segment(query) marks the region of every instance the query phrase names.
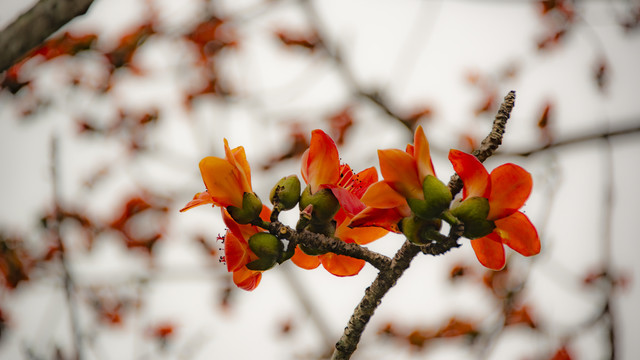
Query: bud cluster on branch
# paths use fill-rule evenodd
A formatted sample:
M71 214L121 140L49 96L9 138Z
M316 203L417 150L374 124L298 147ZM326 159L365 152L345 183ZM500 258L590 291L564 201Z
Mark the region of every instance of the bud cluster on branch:
M302 155L301 173L304 185L296 175L285 176L274 185L269 195L272 208L266 207L252 189L250 168L243 146L231 149L226 138L224 142L225 158L205 157L199 164L206 191L197 193L181 212L206 203L222 208L222 217L227 227L224 260L236 286L250 291L258 286L263 272L288 260L304 269L313 269L321 265L336 277L357 275L367 262L382 271L391 267L392 259L361 246L382 238L389 232L402 233L412 245L428 254L438 255L458 246L457 239L461 236L468 238L480 263L491 269L499 270L505 266L504 244L526 257L540 252L540 243L537 231L526 215L519 211L532 191L532 177L526 170L512 163L503 164L489 173L480 162L489 155L481 152L475 156L452 148L448 157L463 185L462 197L453 197L458 192L438 180L432 161L428 142L422 126L415 129L413 144L408 144L404 150L390 149L378 150L381 180L376 169L371 167L357 173L347 164L341 164L336 143L322 130L313 130L309 148ZM489 153L497 148L504 132L505 118L492 131L486 146ZM300 216L294 230L279 221L279 213L294 209L298 205ZM450 225L450 235L441 234L443 221ZM510 108L497 116L508 117Z

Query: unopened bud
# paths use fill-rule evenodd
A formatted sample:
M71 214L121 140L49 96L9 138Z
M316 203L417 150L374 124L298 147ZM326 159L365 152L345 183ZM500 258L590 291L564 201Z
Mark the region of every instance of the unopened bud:
M476 239L490 234L495 228L494 222L487 220L487 218L489 211L489 203L487 199L482 197L472 197L465 200L455 208L451 209L451 214L464 223L464 236L470 239Z
M232 206L228 206L227 210L233 219L235 221L239 224L248 224L250 223L259 217L262 210L262 203L255 193L244 192L243 197L242 208Z
M301 187L299 179L296 175L290 175L279 180L277 184L272 189L270 193L270 201L275 206L279 206L281 210L290 210L297 204L300 198Z
M322 189L313 194L310 191L310 187L307 187L302 193L299 204L301 210L306 208L310 205L313 205L312 212L312 222L325 223L333 219L333 218L340 208L339 202L337 199L329 189Z

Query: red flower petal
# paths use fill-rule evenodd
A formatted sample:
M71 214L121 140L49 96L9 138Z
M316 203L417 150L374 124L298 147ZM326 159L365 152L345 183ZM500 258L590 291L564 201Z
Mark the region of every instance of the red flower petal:
M380 208L368 207L353 218L348 226L352 228L361 227L379 227L396 233L400 233L397 223L405 216L400 212L398 208L382 209Z
M366 207L364 203L354 194L347 190L334 185L335 186L321 186L321 188L329 188L333 194L338 200L343 209L351 215L357 214L361 211Z
M291 259L294 264L301 268L309 270L317 268L320 264L320 259L316 256L309 255L305 253L298 247L296 247L295 252Z
M311 192L314 193L320 189L320 185L328 184L333 185L337 184L340 179L340 163L338 151L336 146L332 139L325 133L321 130L313 130L311 140L310 147L303 157L302 170L302 176L311 187Z
M251 291L255 289L259 284L262 276L261 272L253 271L244 267L233 273L233 280L237 287L247 291Z
M491 191L488 198L490 206L490 211L488 217L489 221L509 216L522 207L529 196L531 192L533 184L531 175L521 167L511 163L507 163L496 168L490 173L491 185Z
M428 175L436 176L432 161L430 155L429 144L425 135L422 127L418 126L414 134L414 145L413 156L414 156L418 171L419 180L423 180Z
M180 208L180 212L183 212L195 207L206 204L214 204L213 200L210 194L206 191L202 192L200 192L195 194L192 200L187 203L181 210Z
M228 231L225 237L225 241L224 248L226 265L229 272L235 272L237 271L251 261L249 253L250 251L248 244L245 240L240 238L232 231Z
M340 255L332 253L326 253L328 254L320 255L319 257L322 264L325 269L334 275L339 276L352 276L358 274L365 264L364 260L353 258L348 256Z
M336 219L339 223L334 236L348 243L355 243L360 245L364 245L376 240L386 235L388 231L382 228L376 227L361 227L351 228L348 226L351 220L350 218L346 218L338 219L338 215L336 215ZM337 213L341 215L341 212Z
M241 146L237 147L231 150L226 139L224 139L224 144L226 160L230 162L238 171L240 175L239 180L244 191L245 192L252 192L251 181L251 173L249 164L246 158L245 149Z
M480 161L474 156L455 149L451 149L448 157L453 166L455 171L460 177L464 184L463 193L463 199L470 197L476 196L488 198L490 193L491 187L490 176Z
M482 265L493 270L499 270L503 268L505 264L505 254L503 245L498 237L493 232L487 236L470 241L477 258Z
M386 181L380 181L370 186L360 200L367 206L378 208L393 208L405 206L408 207L406 199L389 185Z
M386 183L406 198L413 198L424 199L421 181L419 181L418 172L414 158L407 153L397 149L388 149L386 150L378 150L378 154L381 173Z
M199 165L202 177L208 192L215 203L222 207L231 206L242 207L242 199L245 189L242 184L241 178L242 176L238 169L231 164L227 160L215 157L206 157L201 160Z
M538 254L541 250L541 246L538 234L534 226L530 221L527 216L520 212L516 212L509 216L495 221L496 227L494 231L502 240L503 243L524 256L530 256Z

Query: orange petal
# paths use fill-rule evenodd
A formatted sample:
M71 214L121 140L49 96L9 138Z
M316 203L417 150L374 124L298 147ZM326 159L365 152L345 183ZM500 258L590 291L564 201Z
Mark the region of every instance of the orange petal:
M332 139L325 133L321 130L313 130L310 145L308 152L303 158L302 171L303 176L311 187L311 192L314 193L320 189L320 185L327 184L336 185L340 179L340 163L338 151L336 146Z
M238 207L242 207L242 198L245 190L240 179L241 175L236 167L231 164L227 160L215 157L205 157L199 164L202 177L208 192L211 196L214 202L224 207L232 205Z
M381 173L384 179L389 185L406 198L415 198L424 199L421 181L419 181L418 172L414 158L407 153L397 149L388 149L386 150L378 150L378 154Z
M370 186L360 200L367 206L379 208L392 208L404 206L408 206L405 197L400 194L395 190L385 181L380 181Z
M471 244L477 258L482 265L493 270L499 270L503 268L505 264L505 254L503 245L498 237L493 232L487 236L471 240Z
M432 161L430 155L429 144L427 140L422 127L418 126L415 132L414 137L414 146L413 155L415 159L418 171L418 175L420 180L422 180L428 175L436 176Z
M206 204L215 204L212 199L210 194L206 191L202 192L200 192L195 194L192 200L187 203L184 208L181 209L180 212L183 212L195 207Z
M240 174L239 179L244 192L252 192L251 181L251 173L249 164L246 158L245 149L241 146L237 147L231 150L226 139L224 139L224 143L225 153L226 159L237 169L239 174Z
M494 231L501 238L503 243L522 255L525 256L530 256L538 254L541 249L541 245L537 231L526 215L520 212L516 212L509 216L495 221L496 227Z
M448 157L453 166L455 171L460 177L464 184L463 193L463 199L470 197L477 196L487 198L489 197L491 186L490 178L488 173L480 161L474 156L455 149L451 149Z
M400 233L397 223L404 217L398 208L383 209L370 207L368 207L353 218L348 226L353 228L360 227L379 227L396 233Z
M360 227L352 228L348 227L351 220L347 218L339 223L334 236L348 243L355 243L360 245L364 245L376 240L386 235L389 232L385 229L377 227Z
M233 280L237 287L247 291L251 291L255 289L259 284L262 276L261 272L255 271L250 270L244 267L233 273Z
M339 276L352 276L358 274L365 264L364 260L353 258L348 256L331 253L326 253L328 254L320 255L319 257L322 264L325 269L334 275Z
M499 219L510 215L522 207L529 196L531 192L533 184L531 175L521 167L511 163L507 163L496 168L490 173L491 185L491 190L489 198L490 211L488 217L489 220Z
M309 255L305 253L298 247L296 247L295 252L291 259L294 264L301 268L309 270L314 269L318 267L320 263L318 256Z
M227 231L224 243L225 260L228 272L234 272L243 267L249 262L251 261L249 254L250 250L247 242L243 239L239 237L231 231Z

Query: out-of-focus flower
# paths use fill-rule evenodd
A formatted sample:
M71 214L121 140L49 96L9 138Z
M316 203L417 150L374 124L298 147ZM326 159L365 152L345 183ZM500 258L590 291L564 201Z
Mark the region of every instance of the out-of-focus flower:
M521 167L511 163L504 164L496 168L489 174L480 161L472 155L452 149L449 154L449 158L456 172L464 183L462 202L459 207L464 207L466 202L482 199L488 200L488 211L484 220L494 223L495 228L489 229L471 241L472 246L479 261L486 267L496 270L502 269L505 264L505 254L503 244L508 246L517 252L525 256L537 255L540 251L540 243L537 231L526 215L518 211L529 197L533 185L531 175ZM455 214L455 207L451 212ZM465 221L465 230L468 225Z

